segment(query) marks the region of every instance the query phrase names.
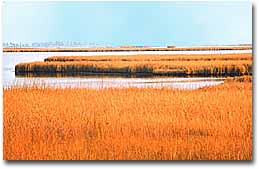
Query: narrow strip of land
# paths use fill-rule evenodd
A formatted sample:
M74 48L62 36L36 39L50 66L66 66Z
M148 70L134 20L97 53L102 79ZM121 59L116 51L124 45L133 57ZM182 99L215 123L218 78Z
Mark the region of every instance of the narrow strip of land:
M56 56L47 58L42 62L20 63L15 66L15 74L18 75L31 74L40 75L61 74L66 75L77 74L86 75L101 74L112 75L116 74L123 75L140 75L157 76L161 75L172 76L179 76L183 77L190 76L201 76L205 77L212 76L231 76L252 75L252 53L246 54L234 54L192 55L139 55L117 56L93 56L89 57L83 56Z
M204 46L202 47L108 47L88 48L5 48L4 47L3 52L117 52L136 51L198 51L217 50L252 50L252 46Z

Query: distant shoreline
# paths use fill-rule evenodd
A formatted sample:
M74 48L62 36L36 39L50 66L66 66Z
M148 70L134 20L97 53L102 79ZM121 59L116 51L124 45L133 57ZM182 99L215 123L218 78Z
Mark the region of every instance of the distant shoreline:
M88 48L3 48L3 52L121 52L140 51L205 51L212 50L210 51L217 50L252 50L252 46L248 46L244 45L245 46L212 46L192 47L177 47L173 46L163 47L108 47Z

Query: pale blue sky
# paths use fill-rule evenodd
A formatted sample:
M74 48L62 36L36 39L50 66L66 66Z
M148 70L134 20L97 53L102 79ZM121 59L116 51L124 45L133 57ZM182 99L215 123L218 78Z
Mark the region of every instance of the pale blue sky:
M37 2L5 2L3 6L3 38L4 42L20 42L25 43L55 41L73 41L90 42L106 45L150 45L154 46L177 45L216 45L229 44L252 43L252 4L249 2Z

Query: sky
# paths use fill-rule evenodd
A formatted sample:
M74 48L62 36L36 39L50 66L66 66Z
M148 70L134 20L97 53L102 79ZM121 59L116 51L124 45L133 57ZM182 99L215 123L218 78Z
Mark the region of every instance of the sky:
M10 42L26 43L41 42L72 41L94 43L98 44L118 46L125 45L150 46L163 46L172 45L181 46L204 45L220 45L243 44L252 44L252 2L3 2L3 42Z

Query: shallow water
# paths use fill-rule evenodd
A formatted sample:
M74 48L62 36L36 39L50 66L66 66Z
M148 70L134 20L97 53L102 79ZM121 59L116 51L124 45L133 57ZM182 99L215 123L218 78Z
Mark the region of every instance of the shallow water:
M15 80L4 85L5 88L17 86L15 87L30 87L34 86L41 87L67 88L93 88L97 89L106 88L128 88L132 87L141 88L166 88L189 89L196 89L208 86L218 85L224 82L224 79L218 78L170 78L168 77L164 78L160 77L148 78L135 78L105 77L86 77L82 78L78 77L63 77L59 78L51 77L43 78L39 77L27 78L23 78L19 77L14 79Z
M84 56L109 55L123 55L146 54L210 54L243 53L251 53L251 50L223 50L219 51L149 51L127 52L25 52L3 53L3 79L3 87L22 86L30 86L34 85L39 86L64 87L77 87L96 88L119 87L121 88L126 87L133 87L146 88L144 87L161 88L163 87L170 88L195 89L207 86L216 85L223 83L224 79L210 78L173 78L169 77L137 78L118 78L113 77L109 78L105 77L57 77L43 77L45 78L35 77L26 78L24 77L15 77L15 65L22 62L42 61L46 58L52 56L70 56L77 55Z

